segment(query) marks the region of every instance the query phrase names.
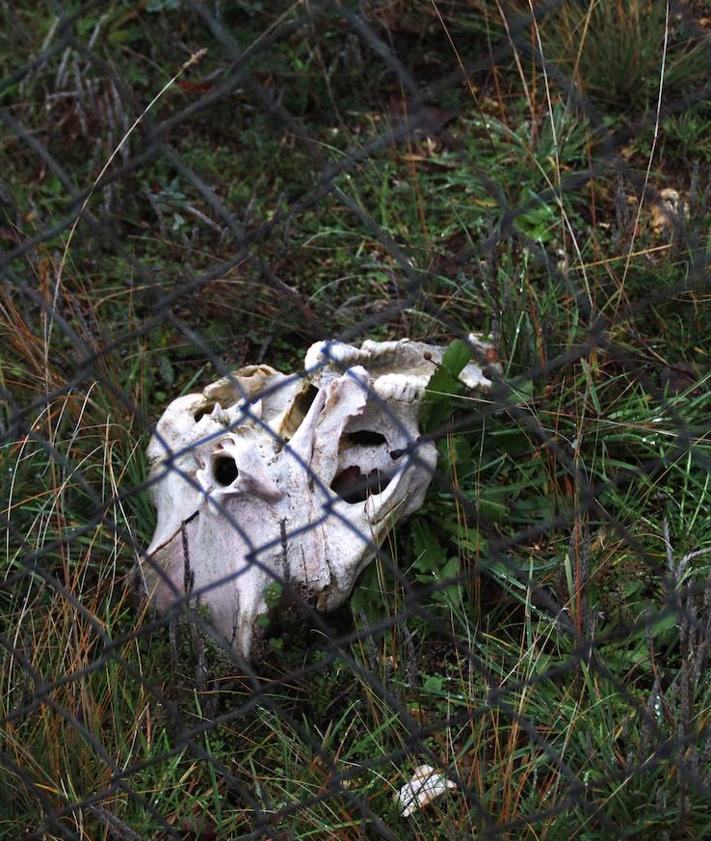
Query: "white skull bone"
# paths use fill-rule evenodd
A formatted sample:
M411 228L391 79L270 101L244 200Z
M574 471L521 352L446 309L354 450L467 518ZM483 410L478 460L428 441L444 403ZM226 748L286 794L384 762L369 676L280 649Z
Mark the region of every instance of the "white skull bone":
M157 527L139 569L146 590L159 612L180 601L207 606L212 625L245 657L249 657L258 617L267 611L266 594L272 581L297 586L314 598L318 610L331 610L346 600L360 572L372 559L390 527L420 508L436 465L436 448L430 440L420 440L417 418L420 402L445 349L404 339L397 342L366 342L359 348L335 342L317 343L306 353L304 375L287 376L266 365L248 366L202 390L173 400L159 420L148 448L152 497L157 511ZM487 390L491 384L478 364L470 363L461 371L460 380L471 389ZM471 335L470 341L478 357L485 359L488 348Z

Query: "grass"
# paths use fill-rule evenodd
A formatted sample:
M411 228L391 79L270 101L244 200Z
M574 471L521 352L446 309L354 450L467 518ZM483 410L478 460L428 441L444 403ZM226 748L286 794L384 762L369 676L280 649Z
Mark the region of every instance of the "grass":
M689 17L671 20L657 151L650 157L666 21L663 3L564 4L517 33L513 4L477 3L370 4L367 22L425 86L474 62L466 85L453 82L428 107L442 129L435 138L416 134L351 163L410 106L399 77L331 11L303 5L233 3L221 20L244 50L286 25L295 27L253 58L254 78L294 116L316 143L307 147L264 110L243 81L170 131L165 148L101 189L88 203L56 286L67 228L13 259L0 294L2 472L3 543L0 837L93 838L143 837L440 838L707 838L709 574L709 358L711 319L703 273L710 223L704 103L682 113L674 103L704 88L708 48ZM384 552L364 573L349 603L318 625L296 607L276 612L268 631L268 654L255 675L241 669L189 625L155 625L133 599L126 577L155 524L142 484L148 428L172 398L217 377L213 361L234 366L259 359L295 371L308 343L327 334L448 341L473 329L493 334L505 374L496 402L433 395L449 422L438 442L441 474L420 513L389 539ZM1 106L29 135L0 138L4 183L0 237L9 250L77 210L70 193L90 186L130 124L190 54L207 45L208 55L168 90L132 136L116 167L150 149L152 130L228 80L231 57L183 4L156 1L76 11L76 38L1 92ZM52 7L5 13L0 55L3 76L63 37ZM460 787L405 820L393 795L423 762L445 769ZM655 233L650 210L665 186L677 189L688 212ZM219 201L251 235L277 220L244 259ZM345 167L331 191L294 213L329 164ZM421 294L411 302L399 248L424 279ZM594 111L581 109L562 80L572 76ZM215 275L199 290L188 285L207 270ZM602 322L604 341L586 344Z

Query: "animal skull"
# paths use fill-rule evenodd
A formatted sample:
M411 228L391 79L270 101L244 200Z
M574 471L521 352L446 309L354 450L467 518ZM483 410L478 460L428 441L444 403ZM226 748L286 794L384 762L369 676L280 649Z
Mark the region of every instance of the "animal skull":
M404 339L396 342L366 342L359 348L335 342L313 344L305 356L305 374L288 376L266 365L251 365L195 393L173 400L159 420L148 448L152 497L158 513L155 534L139 567L142 583L158 611L163 612L178 601L207 606L212 624L245 657L249 657L259 616L267 611L266 593L271 582L298 586L322 610L334 609L347 598L360 572L372 559L391 525L413 513L422 503L437 462L434 443L419 439L418 409L427 384L445 349ZM477 364L469 363L459 377L471 389L486 390L491 384ZM488 348L471 336L471 347L483 361Z

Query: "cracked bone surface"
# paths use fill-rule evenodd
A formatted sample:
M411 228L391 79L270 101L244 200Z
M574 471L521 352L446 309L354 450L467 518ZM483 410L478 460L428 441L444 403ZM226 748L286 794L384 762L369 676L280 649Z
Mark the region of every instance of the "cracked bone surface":
M367 341L359 348L335 342L313 344L305 356L305 374L287 376L264 364L245 367L195 393L173 400L159 420L148 448L152 497L158 514L154 536L139 566L143 586L159 613L177 602L206 607L211 623L243 657L249 657L259 625L258 617L267 612L267 590L274 581L296 587L321 610L331 610L346 600L360 572L374 557L389 528L419 509L436 466L436 448L430 440L419 441L418 410L427 385L445 349L404 339L390 342ZM486 391L491 385L480 365L471 361L458 378L469 388ZM485 361L488 347L473 336L469 339L476 358Z

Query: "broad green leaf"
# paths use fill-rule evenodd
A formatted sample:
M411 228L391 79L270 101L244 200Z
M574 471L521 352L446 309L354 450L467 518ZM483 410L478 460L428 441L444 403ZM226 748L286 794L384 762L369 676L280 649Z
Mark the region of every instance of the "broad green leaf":
M465 392L465 385L458 380L458 375L471 359L472 353L471 349L466 342L459 340L454 340L444 352L441 362L436 368L428 383L420 410L419 422L423 433L428 434L442 427L452 415L452 398L459 396Z

